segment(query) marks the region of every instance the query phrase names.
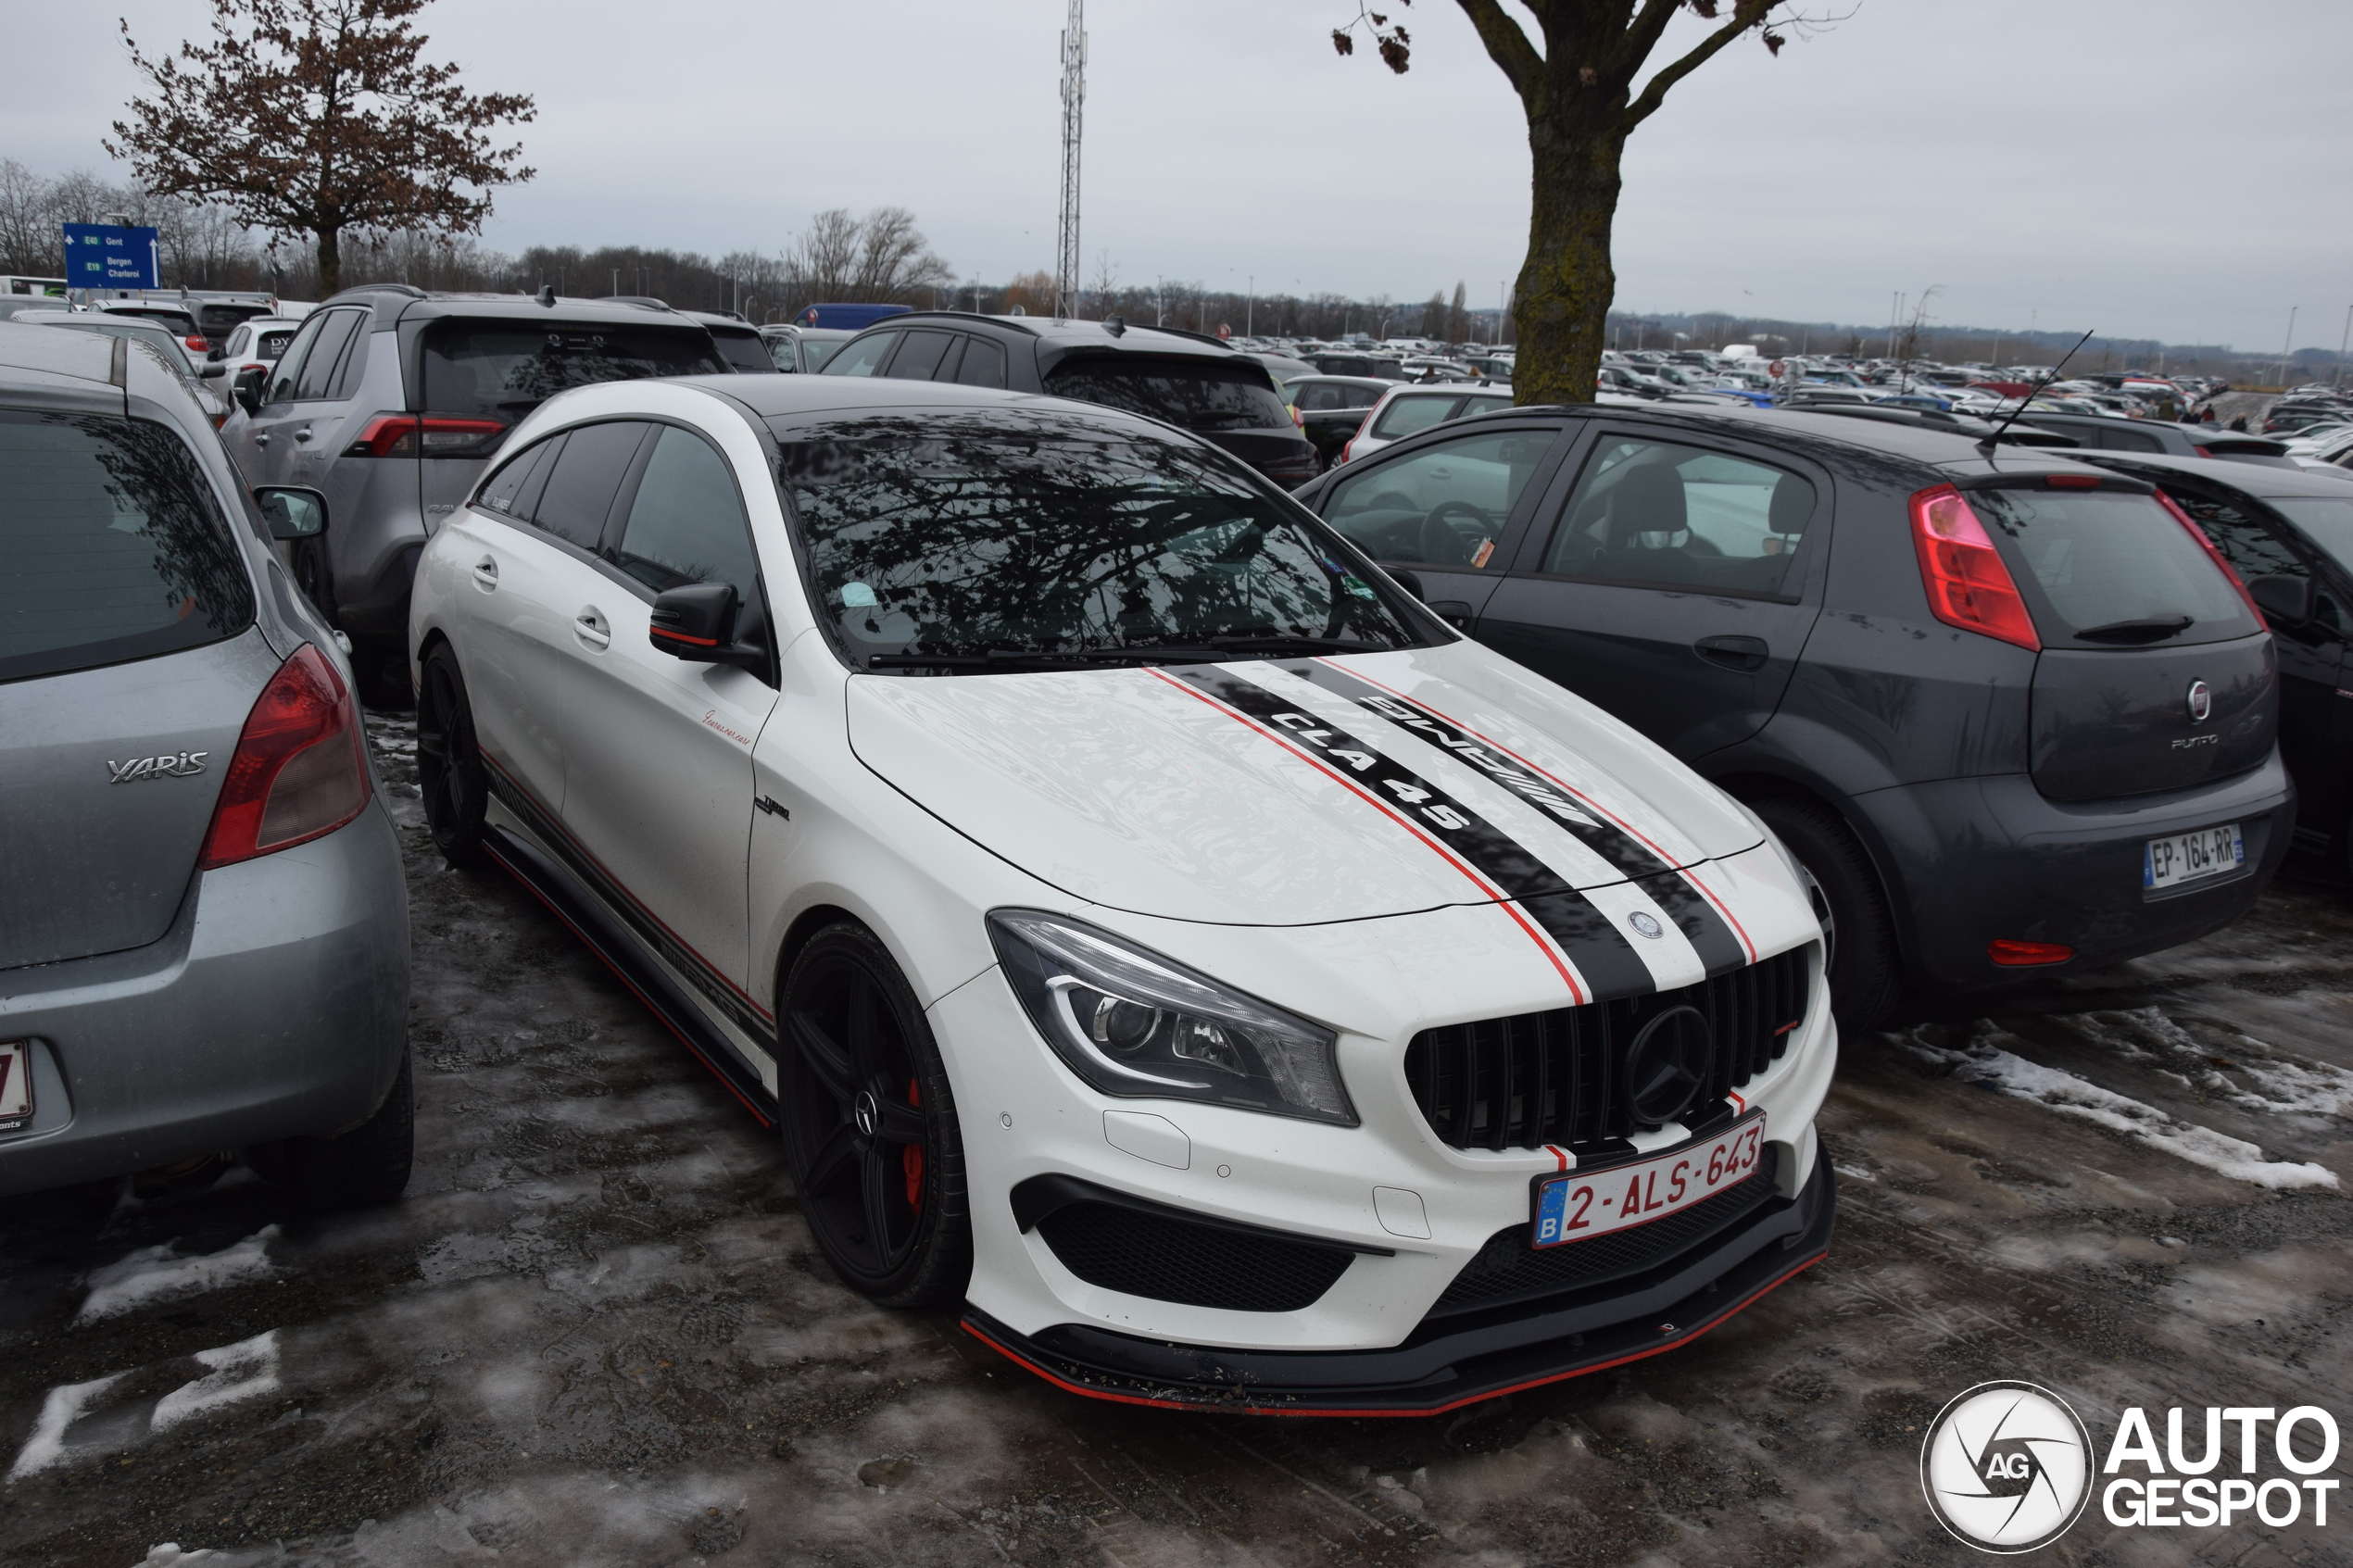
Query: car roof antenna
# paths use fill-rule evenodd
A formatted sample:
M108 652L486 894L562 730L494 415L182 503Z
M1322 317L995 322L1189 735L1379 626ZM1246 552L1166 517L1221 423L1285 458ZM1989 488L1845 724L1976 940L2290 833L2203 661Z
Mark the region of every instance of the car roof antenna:
M1979 443L1981 451L1989 460L1993 458L1995 446L2035 395L2042 390L2056 383L2066 365L2084 345L2093 333L2094 329L2086 332L2051 371L2020 398L2018 404L1994 430Z

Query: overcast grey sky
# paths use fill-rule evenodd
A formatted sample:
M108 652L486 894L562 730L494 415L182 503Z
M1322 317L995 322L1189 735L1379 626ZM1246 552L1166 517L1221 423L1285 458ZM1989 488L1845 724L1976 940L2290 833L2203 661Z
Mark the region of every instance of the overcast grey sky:
M1886 320L1893 293L1942 284L1933 318L1953 324L2099 328L2101 333L2276 349L2294 305L2297 345L2335 346L2353 295L2353 224L2342 175L2353 148L2353 6L2321 0L1823 0L1852 18L1774 57L1745 41L1689 78L1631 143L1616 238L1620 306L1856 322ZM423 17L435 56L458 60L474 87L535 94L541 115L522 134L538 180L500 194L487 241L779 250L812 210L904 204L961 275L995 281L1051 263L1058 175L1057 42L1063 0L440 0ZM1419 298L1464 280L1475 305L1492 305L1524 252L1528 162L1518 105L1449 0L1398 6L1416 36L1412 72L1394 78L1366 52L1339 59L1327 33L1355 14L1354 0L1092 0L1083 242L1089 276L1104 253L1120 279ZM12 0L6 8L48 45L0 54L0 152L44 172L108 168L97 141L135 85L114 19L152 46L199 33L210 6L198 0L56 6ZM1701 35L1686 18L1669 45Z

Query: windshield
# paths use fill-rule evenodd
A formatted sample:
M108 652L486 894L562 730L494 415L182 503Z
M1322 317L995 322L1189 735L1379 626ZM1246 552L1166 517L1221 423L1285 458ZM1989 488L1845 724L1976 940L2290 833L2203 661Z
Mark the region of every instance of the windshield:
M1046 378L1045 390L1051 395L1092 403L1164 420L1195 432L1292 428L1290 415L1262 367L1206 359L1152 358L1130 354L1065 360Z
M1138 652L1171 661L1418 646L1424 641L1371 582L1357 556L1309 517L1178 443L1141 433L996 414L986 417L873 420L791 431L780 455L779 483L792 503L821 600L854 665L870 669L990 669L1138 661Z
M2246 635L2259 630L2234 587L2198 541L2153 495L2109 490L1990 489L1967 493L1971 508L2028 568L2028 594L2041 590L2033 619L2045 642L2071 638L2086 646L2104 647L2204 643Z
M2353 570L2353 495L2347 497L2263 497L2264 504L2284 516L2338 563Z
M425 407L435 411L492 417L512 422L547 397L577 386L635 379L723 372L729 369L717 356L708 333L637 326L578 326L534 321L451 319L436 323L426 337L423 358Z
M775 367L765 344L754 334L713 332L713 342L720 355L733 368L740 372L774 373Z

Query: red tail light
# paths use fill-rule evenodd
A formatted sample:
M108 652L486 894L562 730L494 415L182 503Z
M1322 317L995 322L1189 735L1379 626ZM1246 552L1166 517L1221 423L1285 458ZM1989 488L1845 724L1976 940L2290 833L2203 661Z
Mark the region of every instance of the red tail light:
M1959 492L1947 483L1917 493L1909 500L1915 542L1931 612L1943 622L2038 652L2042 646L2028 608L2006 564L1978 518Z
M2209 448L2202 445L2194 445L2194 454L2200 458L2211 458L2212 454Z
M1342 464L1350 460L1353 451L1354 438L1353 437L1344 444L1336 461Z
M2230 582L2259 625L2268 628L2268 621L2251 596L2244 583L2226 558L2222 557L2208 536L2169 494L2160 489L2155 492L2155 497L2190 534Z
M330 663L314 646L305 646L285 661L267 684L249 713L225 776L199 864L200 870L219 868L286 848L323 835L351 821L364 808L371 793L355 704Z
M2075 956L2072 947L2065 945L2013 939L1994 939L1988 945L1987 957L1995 964L2009 967L2020 967L2054 964L2068 961Z
M2102 481L2097 475L2059 472L2054 472L2044 475L2045 484L2049 487L2059 489L2098 489Z
M485 455L508 427L498 420L397 413L379 413L371 418L359 437L346 450L344 456L374 458L468 457Z
M208 352L210 347L209 340L200 335L188 335L182 340L186 347L199 353Z

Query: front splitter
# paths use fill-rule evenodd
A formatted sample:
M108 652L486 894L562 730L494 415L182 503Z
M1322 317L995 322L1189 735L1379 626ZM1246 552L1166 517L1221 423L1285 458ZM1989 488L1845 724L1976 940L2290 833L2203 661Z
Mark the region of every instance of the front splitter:
M962 1320L966 1332L1035 1374L1072 1393L1122 1403L1214 1413L1353 1417L1425 1416L1665 1353L1696 1339L1826 1256L1834 1222L1835 1183L1827 1158L1820 1158L1796 1198L1770 1205L1738 1233L1604 1300L1539 1301L1518 1313L1469 1320L1467 1327L1427 1323L1395 1349L1363 1351L1227 1351L1127 1336L1089 1325L1063 1324L1026 1336L975 1309Z

